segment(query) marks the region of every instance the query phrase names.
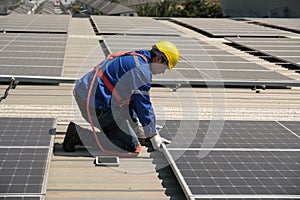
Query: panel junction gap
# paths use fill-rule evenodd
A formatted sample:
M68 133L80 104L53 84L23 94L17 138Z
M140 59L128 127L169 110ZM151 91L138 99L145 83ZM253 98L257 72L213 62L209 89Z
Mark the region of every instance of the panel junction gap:
M89 18L89 20L91 24L96 35L100 34L99 33L97 28L93 20L91 19L93 18Z
M249 24L253 24L257 25L271 28L276 29L277 29L290 32L298 34L300 34L300 31L299 30L291 29L286 27L282 27L274 25L264 23L260 22L248 22Z
M233 43L229 42L227 42L223 43L229 46L239 50L247 53L254 56L258 57L271 63L273 63L282 67L286 68L290 70L293 70L297 73L299 73L299 67L298 66L280 59L279 59L255 50L250 48ZM297 71L294 70L298 69Z

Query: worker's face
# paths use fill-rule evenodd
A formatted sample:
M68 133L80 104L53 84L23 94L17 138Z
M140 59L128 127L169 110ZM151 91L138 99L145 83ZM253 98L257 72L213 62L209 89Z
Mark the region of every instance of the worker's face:
M161 57L157 56L153 59L153 60L151 64L151 70L152 74L156 75L157 74L163 74L168 67L166 62L163 62L163 59Z

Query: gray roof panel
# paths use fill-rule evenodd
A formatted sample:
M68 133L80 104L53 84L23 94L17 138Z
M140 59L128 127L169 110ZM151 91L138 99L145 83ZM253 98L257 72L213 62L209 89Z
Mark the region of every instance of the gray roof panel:
M0 34L1 42L2 47L0 53L0 75L25 75L50 76L61 76L64 63L67 38L67 34L55 35L48 34L12 33L6 33L4 34Z
M93 20L100 34L128 34L155 35L178 35L181 33L176 30L152 18L148 17L129 17L107 16L92 16L92 20Z
M135 38L135 36L122 36L118 35L112 37L104 36L104 41L107 46L109 51L113 52L123 50L146 49L150 49L153 44L158 41L167 40L174 42L179 48L181 55L179 62L170 74L159 75L153 76L153 82L156 83L156 82L160 83L166 80L172 81L200 81L207 80L230 81L254 81L291 81L294 80L257 64L251 62L241 57L233 55L226 51L219 49L219 51L214 51L206 50L206 47L212 46L203 41L187 38L171 36L167 37L151 36L153 37L144 36L144 38ZM194 53L190 50L194 48ZM198 55L197 51L202 53Z
M219 37L240 36L257 36L268 37L289 36L293 35L291 33L267 27L257 25L248 23L244 21L238 21L231 19L218 18L214 19L208 18L171 18L175 21L192 27L208 34L215 37Z
M265 24L270 26L277 27L287 29L289 29L293 31L300 32L300 18L247 18L247 20L255 22L260 22L258 23Z
M184 120L176 121L170 120L164 122L164 128L160 131L160 135L171 140L172 143L164 147L163 151L181 185L188 199L206 198L209 199L251 198L258 199L262 196L266 196L279 199L284 198L299 198L299 185L297 173L298 173L300 153L300 138L295 135L294 132L287 127L275 121L234 121L228 120L224 121ZM288 126L296 127L295 125L286 122Z
M0 18L0 31L15 31L36 32L58 32L67 33L70 19L72 17L69 15L37 15L17 14L13 14Z
M275 41L271 39L265 38L264 41L257 40L256 38L226 38L230 41L236 44L252 49L271 56L284 61L292 63L298 66L300 66L300 41L299 39L289 38L279 38ZM281 49L277 49L278 45L279 46L283 47ZM290 47L293 47L293 50L290 49Z

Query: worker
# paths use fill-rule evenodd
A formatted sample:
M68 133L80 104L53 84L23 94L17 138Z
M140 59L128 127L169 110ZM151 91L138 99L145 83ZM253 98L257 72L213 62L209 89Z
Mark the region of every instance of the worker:
M139 50L123 53L117 53L109 55L105 60L84 76L76 83L73 93L78 106L84 119L91 124L101 130L110 141L119 148L128 152L139 152L141 146L137 135L143 134L149 140L150 140L154 150L158 150L163 143L168 144L172 142L158 135L156 128L156 120L149 94L151 85L152 75L164 73L166 69L171 70L178 62L180 55L178 48L172 42L166 41L162 41L153 45L151 50ZM75 151L75 145L82 145L85 140L83 134L79 134L79 126L72 122L68 126L63 144L63 149L67 152L71 152ZM139 128L139 123L143 129Z

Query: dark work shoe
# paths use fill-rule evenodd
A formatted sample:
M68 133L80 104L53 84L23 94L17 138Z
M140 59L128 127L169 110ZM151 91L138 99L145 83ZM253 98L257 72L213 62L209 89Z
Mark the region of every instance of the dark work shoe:
M63 143L63 147L64 151L69 152L74 152L75 150L75 145L81 145L83 144L80 138L76 129L76 127L75 123L71 122L70 122L67 129L65 137Z

